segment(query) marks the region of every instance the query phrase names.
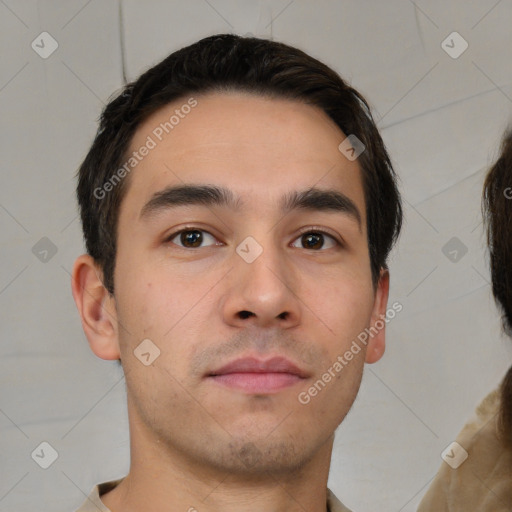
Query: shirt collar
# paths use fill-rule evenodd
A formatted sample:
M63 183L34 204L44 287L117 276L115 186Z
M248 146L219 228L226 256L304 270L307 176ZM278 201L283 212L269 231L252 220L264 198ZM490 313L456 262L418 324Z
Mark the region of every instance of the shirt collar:
M99 497L116 487L124 478L114 480L98 484L94 487L84 503L76 512L112 512L103 503ZM350 512L350 510L341 503L330 489L327 489L327 512Z

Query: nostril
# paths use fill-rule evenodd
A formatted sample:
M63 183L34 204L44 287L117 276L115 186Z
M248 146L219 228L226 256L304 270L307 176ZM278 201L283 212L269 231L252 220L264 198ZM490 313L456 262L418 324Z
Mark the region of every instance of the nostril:
M253 313L245 310L244 310L239 313L240 318L244 319L249 317L253 315Z

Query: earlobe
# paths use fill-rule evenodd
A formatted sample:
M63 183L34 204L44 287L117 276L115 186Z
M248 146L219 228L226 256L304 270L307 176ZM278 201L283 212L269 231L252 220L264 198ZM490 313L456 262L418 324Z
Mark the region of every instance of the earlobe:
M91 255L83 254L75 262L72 273L72 293L81 318L83 330L95 355L103 359L111 360L120 358L120 353L118 339L117 316L114 298L108 292L104 286L101 277L101 272Z
M372 334L369 340L365 358L365 362L370 364L379 361L385 352L385 328L386 324L385 320L389 293L389 271L382 268L377 286L371 320L370 331Z

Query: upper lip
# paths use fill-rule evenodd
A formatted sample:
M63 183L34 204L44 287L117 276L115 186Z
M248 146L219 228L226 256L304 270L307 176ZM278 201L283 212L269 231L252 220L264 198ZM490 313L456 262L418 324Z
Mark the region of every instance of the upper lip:
M213 376L234 373L287 373L296 375L302 378L308 377L307 373L289 360L283 357L274 357L264 360L253 357L244 357L232 361L209 373L209 376Z

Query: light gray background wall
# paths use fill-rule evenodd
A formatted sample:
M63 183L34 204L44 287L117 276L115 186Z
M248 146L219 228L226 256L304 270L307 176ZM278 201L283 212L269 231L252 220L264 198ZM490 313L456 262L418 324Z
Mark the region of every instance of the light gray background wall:
M70 272L75 257L84 250L74 197L74 175L94 136L98 115L111 94L142 71L176 49L215 32L251 33L294 44L332 66L368 97L401 179L406 218L403 235L391 261L392 288L390 302L400 301L404 309L388 326L386 355L381 362L367 367L358 400L337 434L329 486L354 511L413 512L441 462L440 455L487 392L496 387L512 360L511 342L500 335L499 318L491 298L480 213L480 194L485 171L496 155L502 133L512 115L512 2L491 0L473 2L432 0L345 1L261 0L120 1L80 0L64 1L0 0L0 41L3 54L0 69L0 215L1 243L0 300L2 339L0 351L0 511L69 511L80 505L95 483L124 476L128 468L128 437L123 373L112 363L99 360L89 350L70 292ZM58 452L58 459L45 471L30 455L45 440ZM59 43L56 51L44 60L30 45L45 30ZM453 59L465 43L458 39L441 44L455 30L469 44L465 52ZM445 245L455 236L456 261L444 255ZM45 36L45 52L51 41Z

